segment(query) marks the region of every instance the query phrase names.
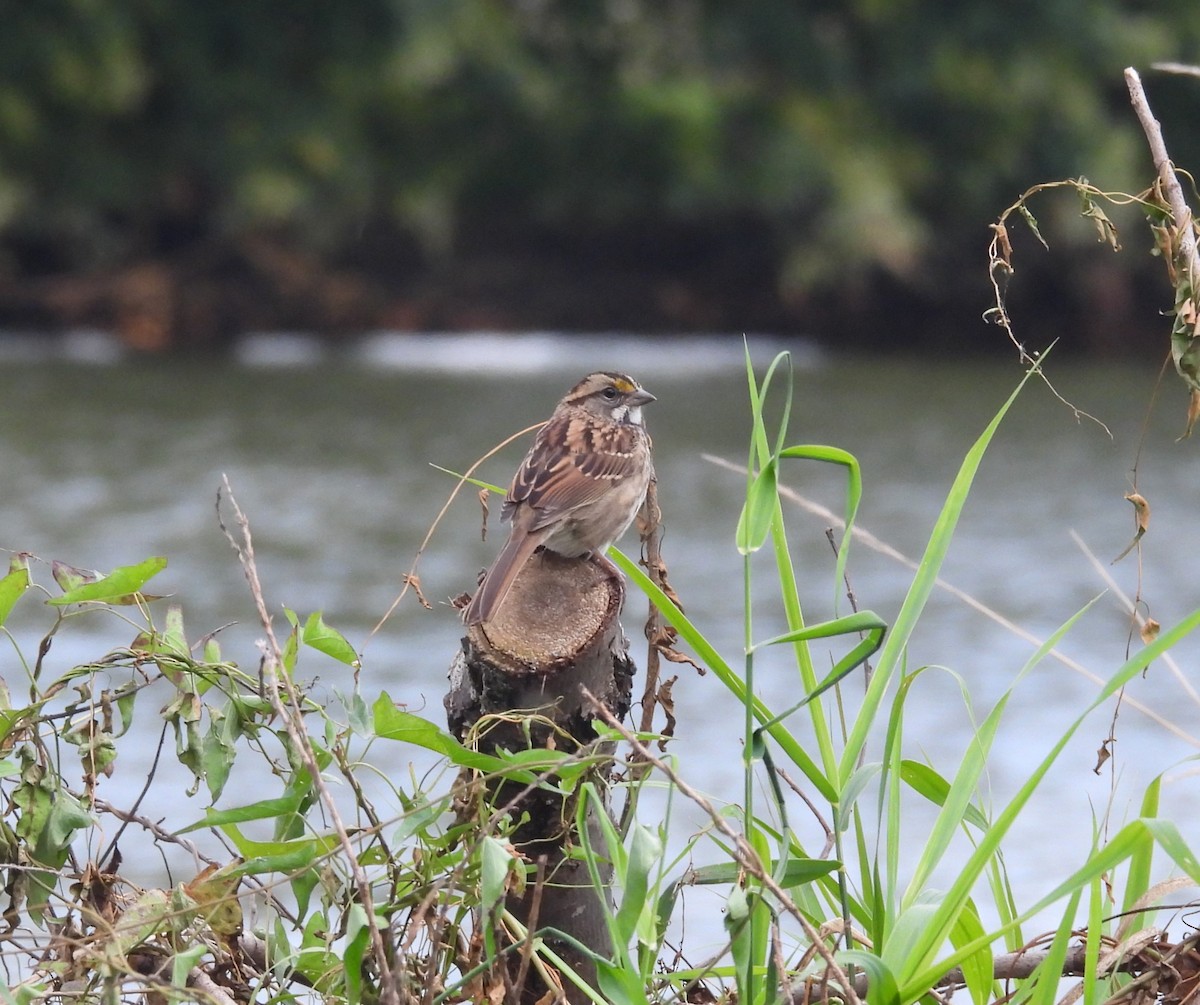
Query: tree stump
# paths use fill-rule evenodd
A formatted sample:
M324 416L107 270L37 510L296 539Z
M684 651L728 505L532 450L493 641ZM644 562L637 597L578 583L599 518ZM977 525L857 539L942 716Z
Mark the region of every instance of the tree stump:
M444 701L451 731L462 740L481 717L498 714L512 717L489 726L479 743L486 752L544 747L581 749L597 740L588 703L582 695L585 688L620 719L629 712L634 668L619 621L625 591L621 575L605 558L568 559L542 550L529 559L492 623L471 626L450 669L450 690ZM574 805L546 787L527 793L516 782L497 783L488 795L492 805L504 806L514 801L513 818L528 814L511 838L519 851L540 866L545 882L539 887L530 881L523 898L513 898L508 906L523 924L564 932L603 956L612 953L603 914L607 906L595 892L583 861L567 859L566 851L579 840L573 832ZM557 935L547 932L544 941L594 986L596 971L589 958ZM531 975L524 990L525 1000L536 1001L545 990ZM598 822L590 820L588 838L595 849L604 848ZM566 989L568 1001L584 1001L569 984ZM603 789L608 770L594 779Z

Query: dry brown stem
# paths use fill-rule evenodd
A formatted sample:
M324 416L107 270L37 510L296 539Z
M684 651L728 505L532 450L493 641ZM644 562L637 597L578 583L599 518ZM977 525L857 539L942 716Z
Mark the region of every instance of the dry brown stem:
M1130 67L1125 69L1124 74L1133 107L1146 136L1155 168L1158 174L1160 184L1172 213L1177 235L1180 263L1191 277L1200 276L1200 261L1198 257L1196 238L1192 223L1192 214L1184 197L1183 190L1167 151L1160 124L1153 115L1136 69Z
M336 833L365 915L380 982L380 1000L383 1005L399 1005L399 994L388 960L387 946L378 926L368 877L361 865L336 803L324 780L302 719L301 701L289 674L277 672L282 664L282 650L275 636L257 571L248 520L234 498L228 476L222 476L223 492L234 514L238 530L238 538L227 529L222 519L220 526L237 554L250 588L267 641L263 649L263 679L267 697L285 728L294 750L304 763ZM280 681L287 694L287 705L283 702L280 691ZM222 495L218 494L218 515Z

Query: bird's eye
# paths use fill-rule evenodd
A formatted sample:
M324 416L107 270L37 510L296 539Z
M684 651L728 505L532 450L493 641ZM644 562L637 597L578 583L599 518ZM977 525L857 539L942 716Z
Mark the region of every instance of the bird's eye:
M619 393L616 388L612 386L609 386L604 389L602 393L605 398L610 401L615 400L618 396Z

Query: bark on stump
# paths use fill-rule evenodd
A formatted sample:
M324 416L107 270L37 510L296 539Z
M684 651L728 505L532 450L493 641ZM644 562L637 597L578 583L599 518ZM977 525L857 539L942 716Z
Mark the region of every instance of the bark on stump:
M481 749L517 751L534 745L564 750L572 742L582 748L597 739L589 707L582 694L585 687L621 719L630 708L634 668L619 621L624 592L622 577L608 562L592 558L565 559L552 553L537 552L520 573L494 620L485 626L471 626L450 669L450 690L444 701L451 731L461 740L481 717L497 713L530 712L545 719L527 722L516 719L491 725L480 742ZM604 957L612 954L603 915L607 906L594 891L584 862L566 859L566 850L579 839L573 832L575 806L551 791L541 789L520 796L513 818L529 814L513 835L514 845L535 864L543 860L545 883L539 891L530 881L524 898L513 898L508 907L526 925L536 903L535 928L563 931ZM566 941L549 932L544 941L590 983L595 985L596 968ZM525 786L501 782L489 794L493 806L507 805ZM530 968L524 998L534 1002L545 991ZM591 819L588 838L595 849L604 848L598 823ZM569 984L565 990L569 1001L584 1001ZM608 774L594 780L603 787Z

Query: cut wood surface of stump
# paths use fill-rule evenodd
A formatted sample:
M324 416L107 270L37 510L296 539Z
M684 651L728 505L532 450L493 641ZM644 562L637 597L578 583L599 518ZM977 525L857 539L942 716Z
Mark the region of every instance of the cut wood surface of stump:
M617 719L624 719L630 709L634 668L619 620L625 592L621 575L607 560L591 557L568 559L543 550L529 559L491 622L470 626L450 669L450 689L444 701L452 733L467 742L482 718L497 716L477 733L476 745L485 752L543 746L570 753L595 744L594 711L584 692L591 692ZM509 806L513 820L522 820L510 836L515 848L540 869L545 881L539 890L531 880L523 897L513 897L509 906L523 923L533 922L546 942L594 987L596 971L588 956L575 950L571 938L604 957L611 954L605 919L607 891L599 893L593 888L584 862L566 853L585 837L602 857L605 853L598 822L590 818L586 837L571 832L575 805L551 785L529 790L526 786L501 782L488 793L494 807ZM532 986L522 989L525 1000L536 1001L546 989ZM608 779L607 766L592 778L602 790ZM583 1000L570 985L564 989L569 1001ZM568 940L557 937L554 930L567 934Z

